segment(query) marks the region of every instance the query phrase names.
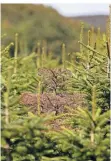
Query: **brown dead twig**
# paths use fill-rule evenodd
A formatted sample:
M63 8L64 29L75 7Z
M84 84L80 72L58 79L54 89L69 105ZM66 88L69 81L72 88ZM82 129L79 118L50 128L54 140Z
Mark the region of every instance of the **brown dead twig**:
M59 68L55 69L42 68L38 70L38 74L42 79L42 83L43 87L45 90L45 92L55 92L56 94L61 91L65 91L67 88L67 86L69 86L71 82L70 83L71 79L69 79L73 76L72 75L71 71L70 71L66 69Z
M63 107L68 106L72 108L77 108L79 106L83 107L84 105L84 95L79 93L71 94L73 95L69 94L61 94L55 95L51 93L45 93L40 95L40 103L41 113L52 113L52 112L56 115L63 113L68 112L66 108ZM22 93L20 100L20 104L22 104L29 107L29 110L35 114L37 114L37 103L38 105L37 100L38 94L34 94L26 92L27 93Z

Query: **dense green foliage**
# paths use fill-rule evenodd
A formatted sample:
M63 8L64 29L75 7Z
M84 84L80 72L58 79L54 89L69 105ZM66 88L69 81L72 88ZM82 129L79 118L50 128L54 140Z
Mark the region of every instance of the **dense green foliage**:
M1 54L2 54L1 60L2 64L1 88L2 98L2 105L1 109L2 115L1 119L2 123L1 133L2 135L2 149L1 147L2 153L1 160L4 161L82 161L110 161L109 132L109 119L110 115L109 104L109 63L110 59L109 54L109 36L101 33L99 28L96 36L94 32L93 27L88 33L88 42L86 45L83 40L84 36L84 28L82 23L80 34L80 52L73 52L71 51L67 52L67 47L64 43L61 48L61 52L59 52L60 58L54 58L51 52L46 53L44 45L40 51L40 43L37 44L37 51L30 54L26 54L27 56L21 54L19 55L18 45L20 40L17 34L15 36L15 42L5 47L5 37L3 37ZM44 69L50 70L57 68L70 71L71 75L63 74L55 76L57 83L56 89L50 91L55 95L62 92L69 93L74 93L78 91L86 96L85 100L86 102L86 106L81 108L82 107L71 108L73 107L65 107L68 111L67 113L63 113L55 116L53 113L47 114L49 113L42 114L40 110L40 101L38 98L37 114L31 112L27 106L20 104L20 97L22 93L28 91L39 95L43 92L51 92L45 87L44 80L51 82L47 79L48 73L46 73L45 77L42 77L39 72ZM51 121L57 120L62 119L60 128L54 129L51 125ZM14 45L14 57L10 57L10 48ZM66 83L61 85L61 78L66 78L62 82ZM56 11L54 15L58 15ZM21 19L22 14L19 18ZM60 59L62 60L60 64Z

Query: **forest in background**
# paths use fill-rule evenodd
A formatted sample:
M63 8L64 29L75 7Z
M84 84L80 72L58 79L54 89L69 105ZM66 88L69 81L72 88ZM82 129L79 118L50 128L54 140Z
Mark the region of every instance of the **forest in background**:
M24 54L29 53L35 50L37 42L39 41L43 46L47 46L47 50L56 53L58 56L61 49L62 42L63 43L65 43L67 47L67 52L74 52L78 51L79 47L78 41L77 40L79 37L81 22L82 19L77 18L73 20L72 18L65 17L60 15L57 11L50 7L47 7L43 5L23 4L10 4L12 5L6 4L2 4L1 10L2 14L1 19L2 34L7 34L7 35L3 41L3 44L7 44L11 41L13 41L15 33L18 33L20 41L19 42L19 47L20 53ZM87 30L92 26L85 22L84 27L84 40L86 43L87 39ZM103 28L103 23L99 25L98 26L93 23L93 24L95 28L95 32L97 32L97 27L98 27L102 28L102 32L106 32L106 27L104 23L104 31ZM103 19L106 20L107 23L107 19Z
M71 17L69 18L73 18L73 19L82 21L90 25L92 25L97 28L100 27L102 32L105 32L106 30L106 23L108 19L108 15L90 15L84 16L85 15L81 16Z

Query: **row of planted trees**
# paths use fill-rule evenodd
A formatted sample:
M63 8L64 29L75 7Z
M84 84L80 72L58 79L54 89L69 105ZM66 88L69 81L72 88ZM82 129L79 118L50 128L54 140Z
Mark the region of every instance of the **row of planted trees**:
M110 160L109 133L109 117L110 113L109 106L109 67L110 58L109 45L109 34L101 34L99 28L96 36L93 28L88 31L88 44L84 44L83 37L84 39L84 27L82 23L80 38L80 52L67 54L65 44L62 47L62 64L59 59L54 59L50 52L47 56L45 53L44 48L42 48L42 53L40 53L40 45L38 42L38 51L27 56L18 55L18 51L17 47L18 41L18 35L15 36L15 53L14 57L10 57L9 50L12 43L2 49L1 53L2 71L1 85L2 101L1 114L2 112L2 126L1 130L2 138L2 153L1 160L6 161L82 161L106 161ZM63 86L59 86L59 79L57 79L56 93L54 88L50 91L56 96L59 93L64 92L73 94L79 91L80 93L85 95L84 101L86 106L73 108L71 107L66 107L68 112L56 115L51 113L41 114L41 105L40 98L41 92L47 92L47 89L44 84L44 77L39 76L39 70L44 67L47 69L60 68L71 71L71 76L68 77L66 82ZM36 108L38 112L37 114L32 113L26 105L20 104L21 94L27 91L38 94ZM61 124L60 129L53 129L50 125L50 121L61 119L64 121ZM62 75L58 76L62 78ZM67 88L63 87L67 85Z

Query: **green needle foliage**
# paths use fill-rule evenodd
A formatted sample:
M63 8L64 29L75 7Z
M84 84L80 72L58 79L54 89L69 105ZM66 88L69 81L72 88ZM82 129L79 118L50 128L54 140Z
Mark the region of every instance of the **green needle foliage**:
M91 31L88 31L88 45L85 45L83 42L79 41L80 45L81 47L82 45L82 52L75 53L76 55L76 60L74 64L68 62L68 64L72 65L73 69L73 86L74 90L78 90L87 94L87 99L90 109L91 93L92 86L96 85L97 91L97 98L98 96L97 102L98 106L100 106L101 107L103 111L109 109L109 92L110 94L109 87L109 67L108 63L110 59L108 55L109 52L105 35L101 36L98 32L97 39L94 44L95 44L93 47L89 45L92 44L91 37ZM97 31L100 32L100 31L101 30Z
M83 160L84 161L88 160L93 161L100 161L98 160L105 161L110 160L109 155L110 157L110 150L109 141L110 143L109 134L109 127L108 123L109 119L109 111L104 113L105 114L101 114L101 109L96 110L95 117L95 121L92 117L92 113L87 110L79 109L77 111L76 110L72 119L71 118L72 128L74 129L68 130L70 129L65 129L60 133L53 134L52 139L53 141L57 142L59 150L61 151L68 156L69 160L79 161Z
M110 157L110 148L109 125L110 111L109 111L102 113L102 112L101 108L97 107L96 102L96 92L95 87L93 87L92 92L92 111L89 111L88 108L83 108L85 109L80 108L80 107L75 110L70 110L72 115L69 120L69 117L68 119L69 123L69 127L71 124L71 129L70 129L63 127L63 131L60 133L54 133L49 135L52 137L52 141L54 141L57 143L57 147L58 147L60 151L68 156L68 159L65 159L71 161L71 160L78 161L84 160L83 161L89 160L92 161L105 161L110 160L109 155Z
M80 52L72 53L74 52L67 53L66 47L63 43L61 58L55 58L52 52L46 53L46 46L39 43L37 43L37 51L34 52L26 56L18 54L18 43L19 41L17 33L15 36L15 44L11 43L6 47L2 46L1 55L2 68L1 83L1 98L2 100L1 113L2 129L1 127L2 141L1 147L2 153L1 160L4 161L82 161L110 161L109 154L109 111L109 76L110 72L109 67L110 58L109 53L109 41L106 35L101 33L100 28L95 34L93 26L88 32L87 44L83 43L84 37L84 27L82 23L79 45L80 43ZM68 112L56 116L50 113L41 113L43 107L41 107L41 94L53 94L53 98L58 98L61 93L61 99L64 94L75 94L78 90L80 94L85 94L86 107L78 107L74 108L65 106ZM38 96L37 99L37 115L32 113L31 112L28 106L20 104L21 95L26 92L29 92ZM62 122L60 126L55 129L52 129L51 122L54 121L56 127L56 121ZM10 48L15 45L14 57L10 57ZM63 63L59 63L61 59ZM60 100L64 103L64 99ZM25 101L27 102L27 96Z

